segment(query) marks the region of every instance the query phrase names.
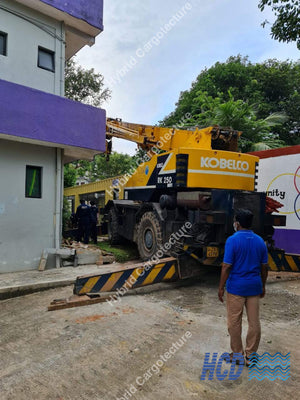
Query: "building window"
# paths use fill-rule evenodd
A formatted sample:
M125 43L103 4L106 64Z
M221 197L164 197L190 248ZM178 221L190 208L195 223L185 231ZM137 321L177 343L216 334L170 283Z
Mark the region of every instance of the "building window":
M7 56L7 34L3 32L0 32L0 55Z
M38 67L53 72L55 72L55 53L52 51L39 47L38 50Z
M42 167L32 166L26 166L26 172L25 193L25 197L30 198L42 198Z

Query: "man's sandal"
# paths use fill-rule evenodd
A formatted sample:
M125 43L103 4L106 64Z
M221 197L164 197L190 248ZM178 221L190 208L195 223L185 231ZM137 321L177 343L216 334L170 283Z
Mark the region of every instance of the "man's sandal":
M255 359L251 359L246 356L245 359L245 364L246 366L251 368L252 366L256 364L257 360Z
M243 363L240 359L236 359L235 362L236 365L244 365L245 363L244 361ZM230 363L234 362L233 361L233 353L228 354L230 355Z

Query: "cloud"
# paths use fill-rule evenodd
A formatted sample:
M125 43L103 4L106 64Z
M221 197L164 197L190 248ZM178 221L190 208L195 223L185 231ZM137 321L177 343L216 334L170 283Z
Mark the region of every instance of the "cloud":
M93 68L104 75L106 82L111 82L133 57L137 61L112 88L113 97L105 107L109 116L122 118L127 121L154 124L173 111L180 92L189 88L192 82L205 67L209 67L218 61L226 61L230 56L240 54L249 56L251 62L260 62L270 58L297 60L299 53L295 44L283 44L271 39L269 29L261 27L261 22L265 19L271 20L273 16L270 9L261 14L257 6L258 1L222 0L126 0L105 0L104 32L97 37L95 47L82 49L77 58L79 63L88 68ZM137 57L136 52L153 38L187 2L193 6L160 41L158 46L154 45L143 57ZM132 145L123 141L114 146L115 150L128 151L132 154Z

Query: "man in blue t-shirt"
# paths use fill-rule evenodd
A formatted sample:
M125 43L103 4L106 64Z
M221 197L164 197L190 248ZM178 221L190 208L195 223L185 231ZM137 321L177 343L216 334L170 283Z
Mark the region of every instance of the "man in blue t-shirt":
M228 331L230 335L230 341L232 352L244 354L243 346L241 337L243 309L245 305L248 321L248 330L245 349L246 363L249 366L249 358L252 353L257 351L260 341L261 331L259 317L259 299L265 296L265 288L268 272L268 253L267 248L262 238L250 230L252 224L253 216L251 211L245 209L241 209L236 211L234 219L234 228L236 232L227 239L219 287L219 300L223 303L224 289L226 283L227 295L227 313Z

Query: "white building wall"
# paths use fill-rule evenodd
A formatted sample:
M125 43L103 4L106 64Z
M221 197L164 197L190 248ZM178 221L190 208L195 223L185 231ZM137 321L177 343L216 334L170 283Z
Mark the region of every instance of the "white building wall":
M1 0L0 7L0 31L7 33L7 56L0 55L0 78L12 82L62 96L64 95L64 71L65 53L64 36L65 36L63 24L36 12L13 1ZM39 46L55 52L55 72L49 71L39 68L37 63Z
M37 269L43 248L59 247L62 203L61 190L61 176L57 177L57 149L53 148L4 140L0 138L0 273L5 272ZM7 33L7 56L0 55L0 79L26 86L46 92L62 96L64 95L64 69L65 61L64 24L37 12L14 1L0 0L0 31ZM25 185L26 165L30 165L42 167L42 199L25 198ZM39 46L55 53L55 72L49 71L38 67L38 52ZM47 266L55 266L53 257ZM63 171L62 162L60 162L61 171Z
M52 148L0 140L0 256L0 272L28 270L37 268L43 248L55 247L55 226L54 222L56 186L56 150ZM42 166L42 199L25 198L25 181L26 165Z
M63 171L63 150L59 148L50 148L43 146L38 134L35 144L23 137L18 125L16 129L16 135L9 131L9 141L4 135L0 140L0 273L37 269L43 248L59 248L61 239L61 234ZM94 27L87 25L84 21L84 9L90 5L81 2L82 18L73 17L58 10L54 6L51 10L41 2L24 0L25 5L13 0L0 0L0 31L7 34L7 55L0 55L0 79L63 97L64 91L65 44L65 25L62 19L68 24L68 52L70 56L92 40L100 31ZM42 198L25 198L25 190L26 165L42 167ZM39 46L55 53L55 72L43 69L38 66L38 54ZM101 0L95 0L90 6L98 12L102 6ZM54 266L54 256L47 267ZM18 102L14 100L15 109L18 110ZM70 10L71 4L66 4L66 10ZM52 17L48 17L43 13L48 11ZM31 9L30 6L43 6L38 8ZM96 1L100 1L100 8L96 5ZM87 151L89 156L95 153ZM78 22L78 26L74 23L74 19Z

